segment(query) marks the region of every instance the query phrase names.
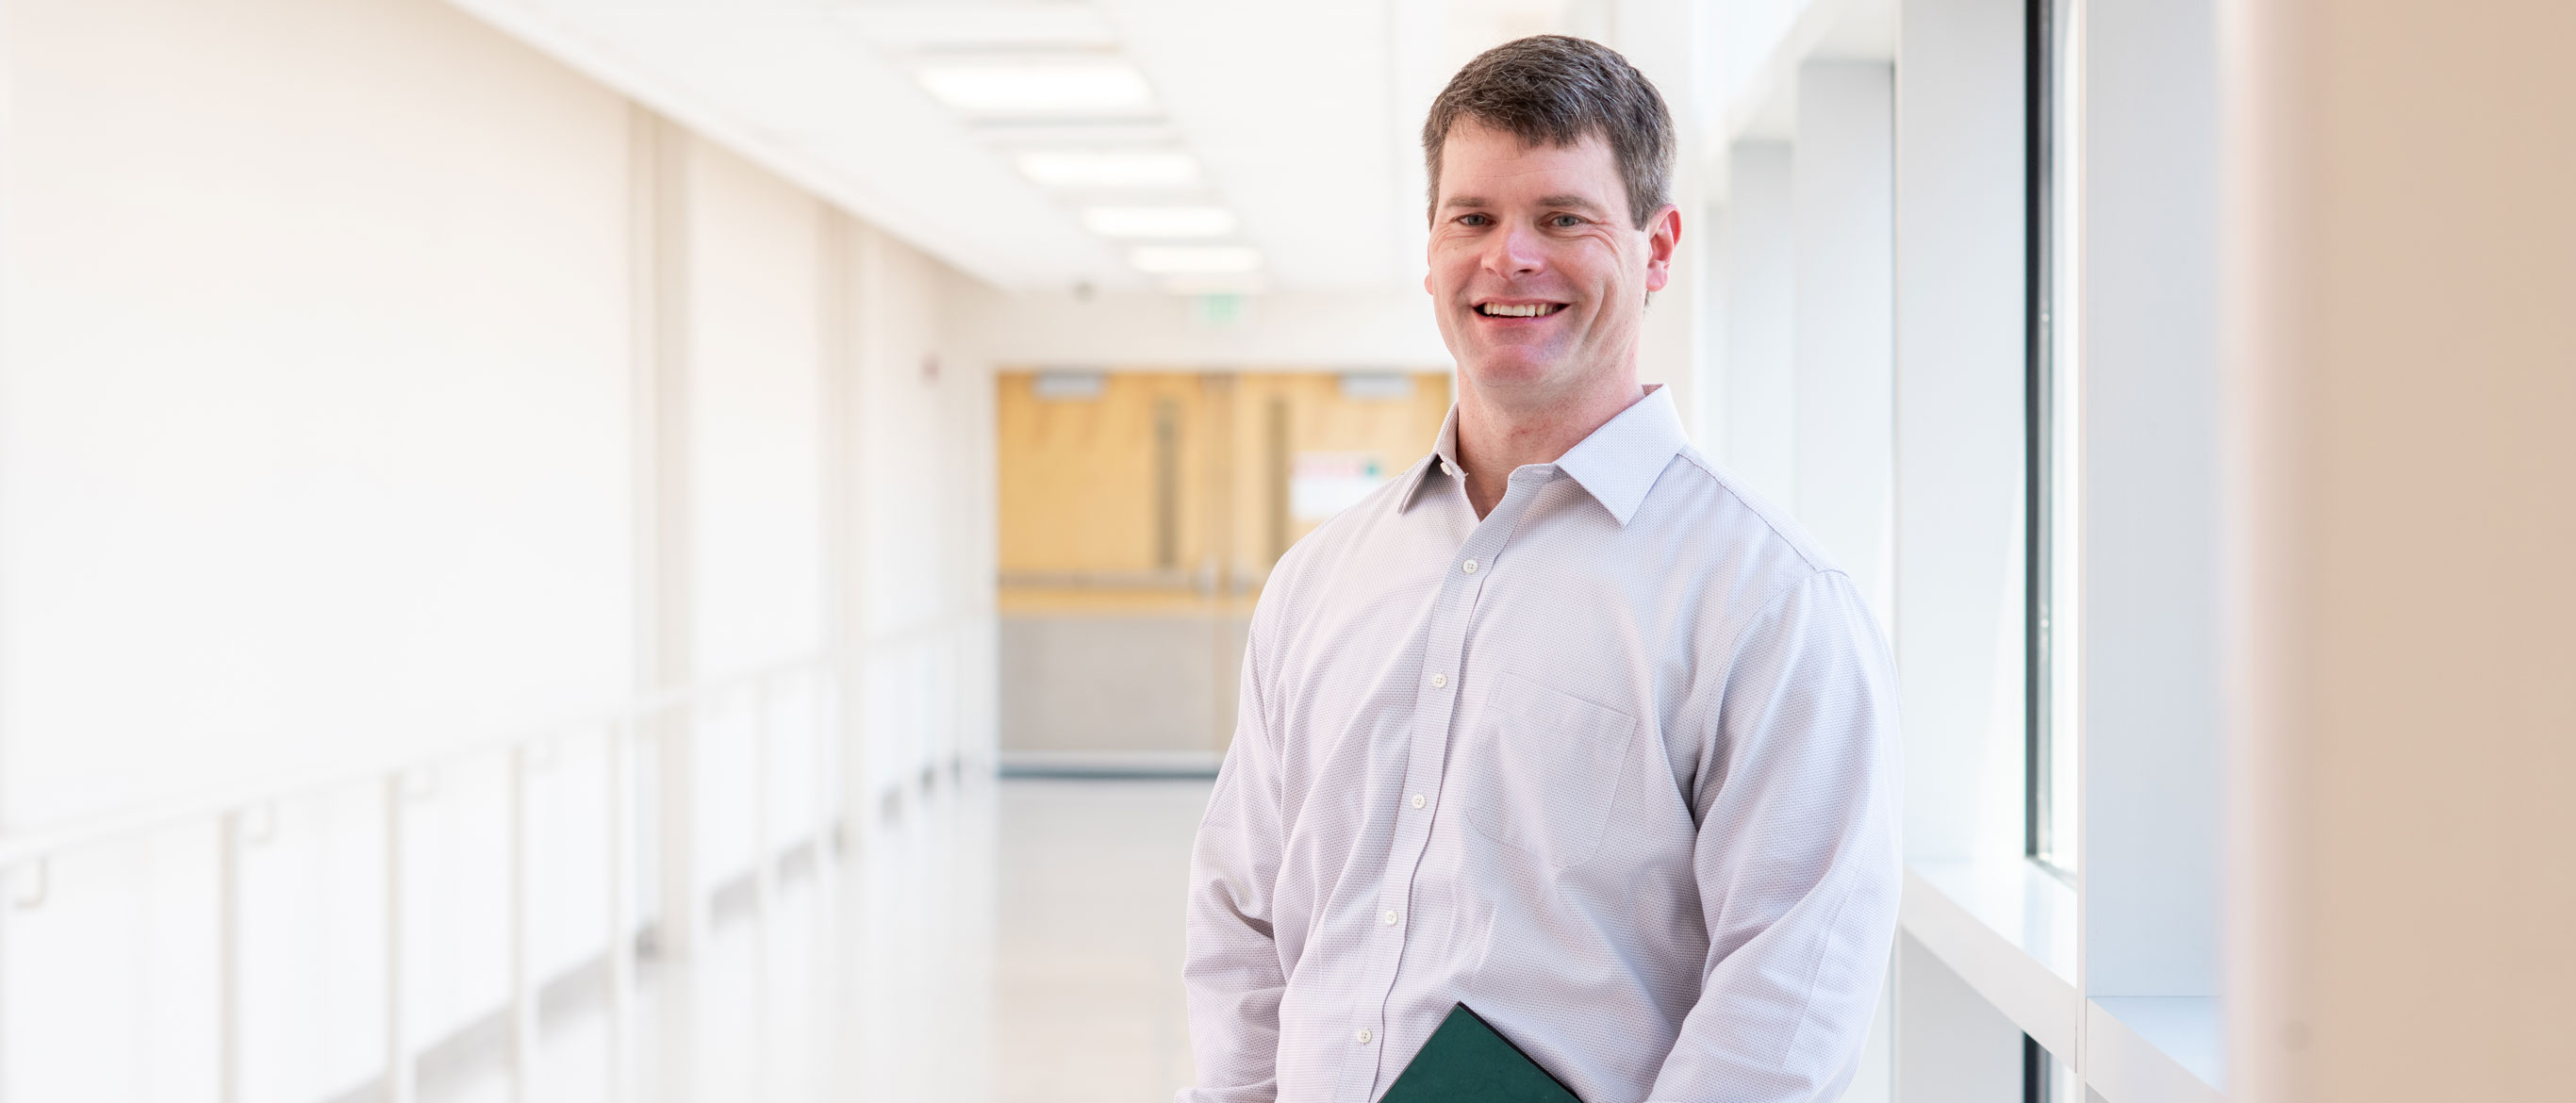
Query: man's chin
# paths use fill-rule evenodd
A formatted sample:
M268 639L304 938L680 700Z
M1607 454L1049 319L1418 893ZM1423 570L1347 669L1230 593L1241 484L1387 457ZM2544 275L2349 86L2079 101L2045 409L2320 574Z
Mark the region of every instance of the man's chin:
M1547 386L1563 373L1565 358L1554 350L1530 349L1485 350L1481 354L1460 358L1460 374L1464 380L1479 386L1515 389Z

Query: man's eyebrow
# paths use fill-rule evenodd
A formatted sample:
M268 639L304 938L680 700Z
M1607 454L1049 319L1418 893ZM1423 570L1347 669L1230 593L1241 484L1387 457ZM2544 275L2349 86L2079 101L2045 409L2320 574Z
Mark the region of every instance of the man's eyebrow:
M1601 203L1582 195L1571 193L1564 193L1540 197L1535 204L1541 207L1578 209L1593 214L1606 216L1608 210ZM1464 208L1479 209L1491 207L1492 202L1482 197L1470 196L1455 196L1442 202L1442 209Z

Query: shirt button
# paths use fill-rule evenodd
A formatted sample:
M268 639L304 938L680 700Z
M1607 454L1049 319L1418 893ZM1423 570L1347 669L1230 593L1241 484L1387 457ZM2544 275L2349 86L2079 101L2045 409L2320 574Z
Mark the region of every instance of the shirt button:
M1434 688L1444 688L1448 683L1448 679L1445 673L1435 673L1431 679L1431 683Z
M1416 809L1421 809L1427 806L1427 799L1425 795L1417 794L1411 797L1411 805Z
M1372 1041L1373 1035L1369 1029L1363 1028L1356 1032L1355 1039L1358 1044L1367 1045Z
M1479 565L1475 559L1468 559L1462 563L1461 568L1464 573L1472 575L1478 571Z
M1382 922L1386 925L1392 926L1398 924L1400 917L1397 911L1391 910L1387 910L1382 915Z
M1446 475L1453 476L1457 476L1457 470L1455 466L1444 460L1441 465L1442 472Z

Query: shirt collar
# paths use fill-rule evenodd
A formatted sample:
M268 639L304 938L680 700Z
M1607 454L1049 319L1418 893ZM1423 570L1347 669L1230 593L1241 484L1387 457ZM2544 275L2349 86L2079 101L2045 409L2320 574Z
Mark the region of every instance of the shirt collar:
M1659 384L1648 384L1644 395L1557 459L1554 466L1577 482L1625 527L1671 460L1688 442L1669 391ZM1453 403L1436 438L1433 457L1419 466L1402 500L1402 509L1409 509L1433 477L1452 477L1457 465L1458 407Z
M1407 486L1398 504L1398 513L1409 511L1432 479L1452 477L1457 469L1456 433L1459 416L1458 406L1453 402L1446 415L1435 441L1433 455L1415 466L1411 474L1412 484Z

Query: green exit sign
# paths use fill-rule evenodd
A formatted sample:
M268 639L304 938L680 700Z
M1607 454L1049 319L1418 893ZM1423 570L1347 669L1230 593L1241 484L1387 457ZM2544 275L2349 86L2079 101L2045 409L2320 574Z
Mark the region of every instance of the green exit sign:
M1237 293L1213 293L1197 295L1194 299L1194 320L1200 324L1220 328L1239 326L1248 320L1250 310L1246 295Z

